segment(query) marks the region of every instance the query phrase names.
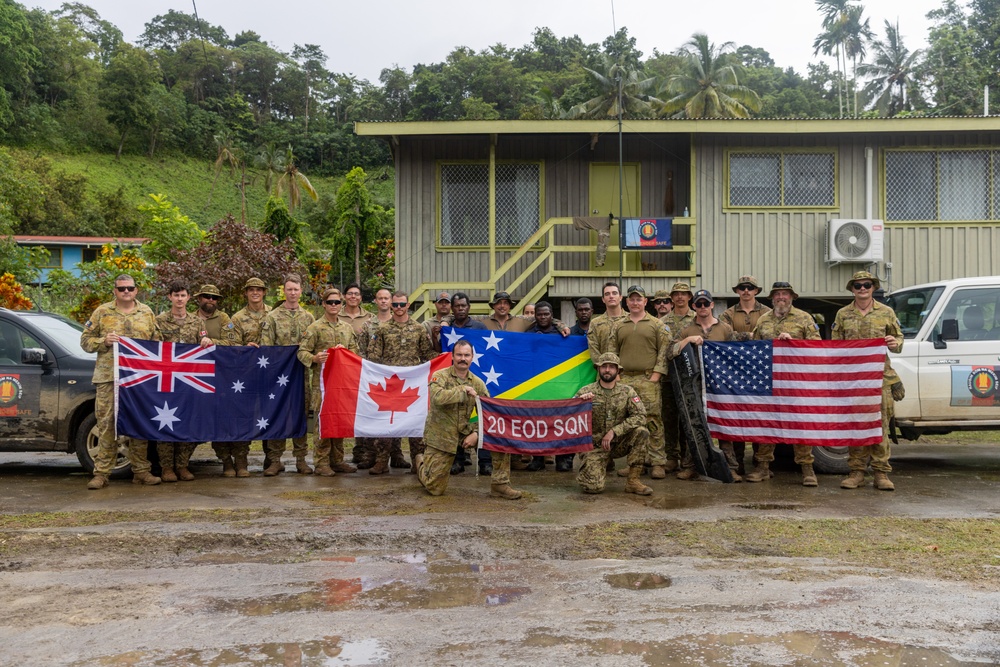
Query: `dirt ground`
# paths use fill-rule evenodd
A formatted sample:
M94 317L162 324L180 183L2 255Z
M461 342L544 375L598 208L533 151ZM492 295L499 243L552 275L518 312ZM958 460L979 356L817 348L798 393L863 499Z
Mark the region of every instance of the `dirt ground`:
M1000 664L1000 447L990 442L959 445L905 444L894 449L894 491L838 489L839 477L821 476L819 489L801 488L796 470L780 468L770 483L727 485L712 482L648 481L656 493L648 498L623 494L623 479L614 476L602 496L580 494L572 474L515 472L513 482L526 496L516 503L488 497L489 481L470 472L452 477L448 495L432 499L405 470L376 478L361 472L329 479L285 473L276 478L223 479L209 448L198 449L197 481L144 488L120 480L98 493L85 490L86 476L66 454L0 455L0 664L23 665L607 665L941 665Z

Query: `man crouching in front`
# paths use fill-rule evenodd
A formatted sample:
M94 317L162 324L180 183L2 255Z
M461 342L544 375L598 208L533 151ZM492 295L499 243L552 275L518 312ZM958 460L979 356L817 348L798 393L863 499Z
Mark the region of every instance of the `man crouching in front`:
M458 340L452 350L453 366L434 372L429 385L430 404L424 430L425 453L414 458L419 481L430 494L436 497L445 493L450 477L450 471L456 455L456 442L466 449L474 448L478 441L478 432L470 421L476 402L476 396L490 397L482 380L469 372L474 357L472 345L468 340ZM493 452L493 469L490 495L513 500L520 498L522 493L511 488L509 483L510 455Z
M592 401L592 430L594 441L594 450L582 454L583 462L577 477L578 482L585 493L602 493L605 487L606 471L608 460L625 456L628 466L628 476L624 491L644 496L652 494L652 489L641 482L640 478L649 440L649 432L645 427L646 413L640 398L633 388L617 380L621 368L619 358L616 354L608 352L601 355L598 362L599 381L586 385L577 392L576 398Z

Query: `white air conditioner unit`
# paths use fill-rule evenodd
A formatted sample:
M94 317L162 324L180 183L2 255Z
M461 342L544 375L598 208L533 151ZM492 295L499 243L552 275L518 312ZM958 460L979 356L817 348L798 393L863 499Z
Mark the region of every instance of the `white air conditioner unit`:
M884 231L883 220L832 219L827 222L826 245L826 258L829 263L868 263L882 261L884 256Z

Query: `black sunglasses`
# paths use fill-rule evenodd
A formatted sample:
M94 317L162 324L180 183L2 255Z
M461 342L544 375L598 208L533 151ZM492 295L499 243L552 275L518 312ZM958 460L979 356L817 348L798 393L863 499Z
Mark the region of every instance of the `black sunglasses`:
M201 294L203 295L199 295L199 297L215 301L217 301L221 298L215 295Z
M871 289L874 283L871 282L854 282L852 286L854 290L867 289Z
M136 286L132 285L134 286L116 286L115 290L116 289L119 292L132 292L137 290Z
M329 299L324 302L327 305L339 305L343 302L339 299Z
M392 308L404 308L408 306L408 302L392 302L391 305Z
M737 290L740 291L744 291L757 290L755 289L757 288L752 285L748 284L741 284L737 286Z
M695 307L708 307L712 305L711 302L705 301L699 301L694 304Z
M664 304L671 303L670 300L666 299L654 299L652 302L653 306L658 305Z

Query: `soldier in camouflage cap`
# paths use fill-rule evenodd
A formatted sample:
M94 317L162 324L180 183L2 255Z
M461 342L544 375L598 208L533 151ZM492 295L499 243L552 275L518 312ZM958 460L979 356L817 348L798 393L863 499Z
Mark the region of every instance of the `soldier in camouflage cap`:
M846 285L854 296L854 302L838 311L831 333L833 340L884 339L889 351L899 353L903 344L903 337L898 319L892 308L874 300L874 290L881 286L878 278L866 271L858 271ZM888 477L891 467L889 463L890 453L888 426L892 411L892 385L900 382L887 354L884 366L882 400L882 441L879 445L849 447L849 476L841 480L841 488L854 489L864 485L864 475L870 461L876 489L889 491L894 490L894 485Z
M664 317L670 314L673 308L673 303L669 292L664 289L656 291L651 302L656 312L656 316L662 319Z
M677 401L673 391L673 384L665 373L661 380L661 400L664 448L666 460L665 471L670 472L678 470L682 456L682 442ZM675 282L672 287L669 294L672 304L671 312L659 318L667 327L673 336L694 322L695 314L690 305L694 295L689 284L685 282Z
M96 389L96 402L95 409L99 434L98 452L94 462L94 474L87 488L93 490L106 487L117 453L114 418L114 348L120 337L153 340L161 339L153 311L136 299L137 289L133 278L125 273L115 279L115 299L99 306L84 325L80 344L85 351L98 353L92 381ZM134 484L158 485L161 479L150 474L151 465L146 456L147 441L123 438L128 444L128 457L132 467Z
M628 464L628 478L625 485L625 492L646 495L652 494L652 489L642 483L640 479L649 439L649 431L645 428L646 416L642 401L633 388L617 380L621 367L618 355L607 351L598 358L598 381L584 386L577 393L575 397L592 401L592 420L593 450L582 454L582 464L576 479L585 493L602 493L605 487L608 460L625 456Z
M817 340L821 338L818 328L812 316L803 310L793 307L792 303L798 296L791 284L787 282L780 281L773 283L769 296L774 308L760 317L752 333L754 340ZM772 476L768 466L774 459L775 444L755 443L754 450L755 469L744 478L749 482L758 482L767 481ZM813 469L814 458L811 445L793 445L795 462L801 466L803 478L802 482L803 486L813 487L818 486L818 480Z

